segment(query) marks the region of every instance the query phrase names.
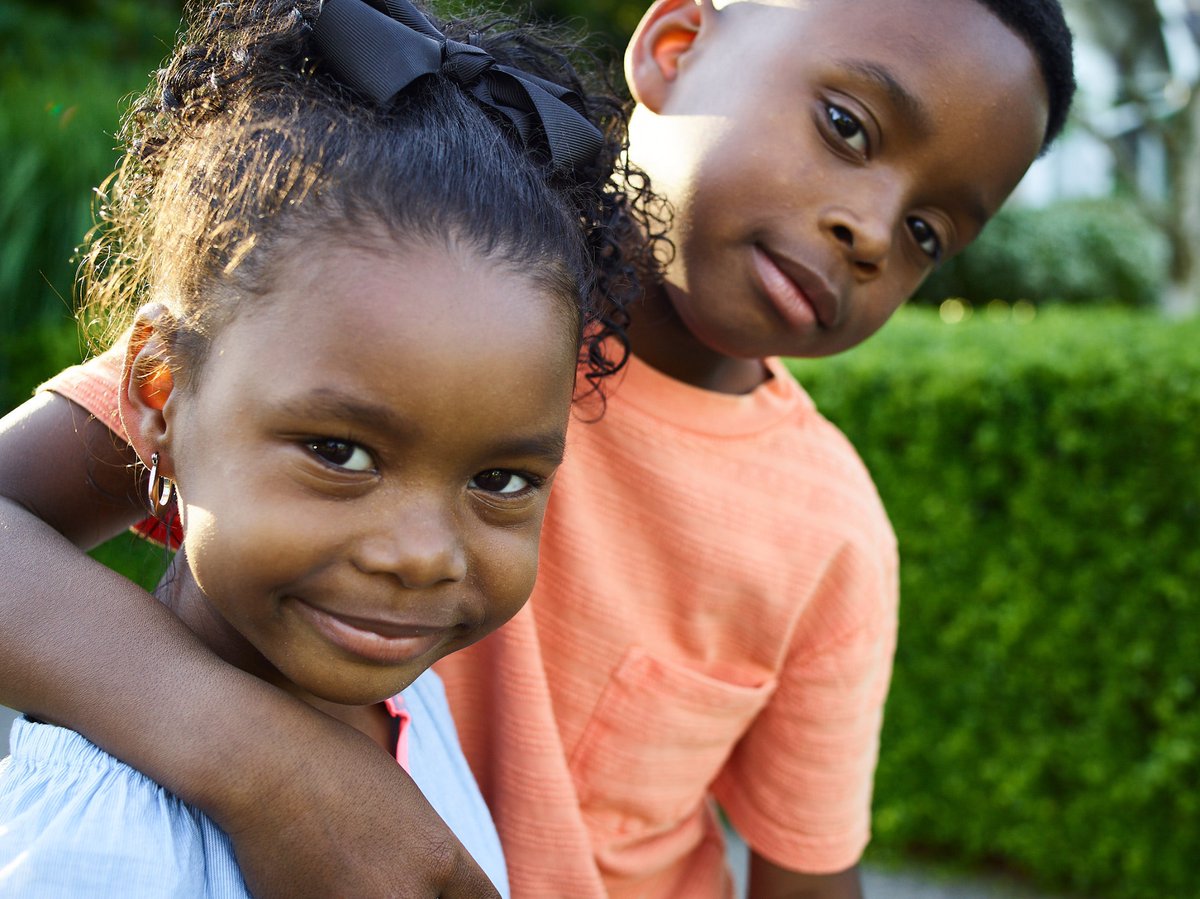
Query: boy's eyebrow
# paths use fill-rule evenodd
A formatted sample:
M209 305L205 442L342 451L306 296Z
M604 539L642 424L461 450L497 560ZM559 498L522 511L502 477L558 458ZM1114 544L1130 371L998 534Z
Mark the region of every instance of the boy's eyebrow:
M420 430L389 406L364 400L356 395L328 388L322 388L301 396L282 399L276 406L281 412L301 418L308 418L357 421L369 423L373 428L390 433L402 438L413 438ZM507 439L500 439L487 448L492 453L503 456L540 456L559 465L565 454L566 438L562 431L558 429L540 434L520 435Z
M851 60L842 63L842 67L851 73L867 79L885 91L889 99L910 122L918 137L927 137L932 131L931 117L925 104L900 81L895 76L890 69L876 62L863 60Z
M870 60L851 60L840 63L847 72L869 80L885 91L889 100L907 119L917 138L928 138L933 132L932 118L926 104L914 94L885 66ZM966 215L975 225L976 231L981 230L991 217L992 213L979 195L974 191L969 191L960 198Z

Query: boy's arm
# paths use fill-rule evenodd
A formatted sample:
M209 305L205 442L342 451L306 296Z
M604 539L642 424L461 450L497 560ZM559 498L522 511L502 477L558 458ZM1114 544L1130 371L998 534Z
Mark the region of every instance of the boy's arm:
M251 891L260 896L364 895L473 897L496 896L495 890L397 764L365 737L217 658L165 608L137 586L84 555L76 544L89 546L140 517L129 449L78 405L44 393L0 421L0 702L73 728L211 815L231 836Z
M857 866L842 872L825 875L805 874L781 868L753 852L751 856L747 899L863 899L859 871Z

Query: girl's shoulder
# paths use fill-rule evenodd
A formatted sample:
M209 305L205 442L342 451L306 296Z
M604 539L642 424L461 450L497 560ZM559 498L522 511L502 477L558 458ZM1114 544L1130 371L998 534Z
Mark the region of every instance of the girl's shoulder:
M400 696L411 717L408 729L408 759L411 776L429 802L488 875L503 897L509 897L508 874L501 844L491 815L465 758L442 682L433 669L423 672Z
M11 741L12 755L0 764L0 870L5 870L5 887L22 896L154 897L174 896L249 899L227 836L202 812L184 802L140 772L108 754L74 731L19 718L14 724Z

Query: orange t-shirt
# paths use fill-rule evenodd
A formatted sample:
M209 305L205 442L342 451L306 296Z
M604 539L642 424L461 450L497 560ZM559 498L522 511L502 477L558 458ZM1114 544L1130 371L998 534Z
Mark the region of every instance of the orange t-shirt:
M498 823L515 897L726 897L732 894L713 798L755 852L785 867L817 873L838 871L855 863L868 839L871 785L896 633L897 567L895 537L867 472L843 435L823 418L778 360L767 360L773 377L747 396L730 396L688 387L635 360L612 385L602 420L574 422L545 522L538 582L531 602L498 633L439 662L466 753ZM116 394L111 367L90 363L59 376L47 385L110 422Z

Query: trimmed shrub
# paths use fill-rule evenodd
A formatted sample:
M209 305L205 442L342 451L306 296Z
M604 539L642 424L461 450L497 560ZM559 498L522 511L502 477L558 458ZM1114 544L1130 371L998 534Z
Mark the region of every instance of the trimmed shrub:
M966 864L1003 864L1045 885L1113 899L1200 896L1195 850L1200 843L1200 454L1200 320L1174 324L1143 313L1045 310L1031 322L943 324L933 312L909 309L867 345L831 360L795 362L795 370L827 416L846 430L872 471L899 535L902 557L901 633L876 785L874 852L921 851Z
M1165 286L1169 250L1165 237L1139 214L1131 203L1117 199L1066 201L1041 209L1003 209L970 247L931 276L917 293L924 300L936 302L956 296L978 305L997 298L1010 302L1025 300L1041 305L1052 303L1153 307Z
M0 317L0 413L24 400L37 382L80 357L73 315L74 248L82 241L91 221L92 190L111 171L116 159L115 138L122 96L145 87L149 73L166 53L179 22L180 5L172 0L96 0L63 6L16 2L0 4L0 154L5 173L0 185Z

